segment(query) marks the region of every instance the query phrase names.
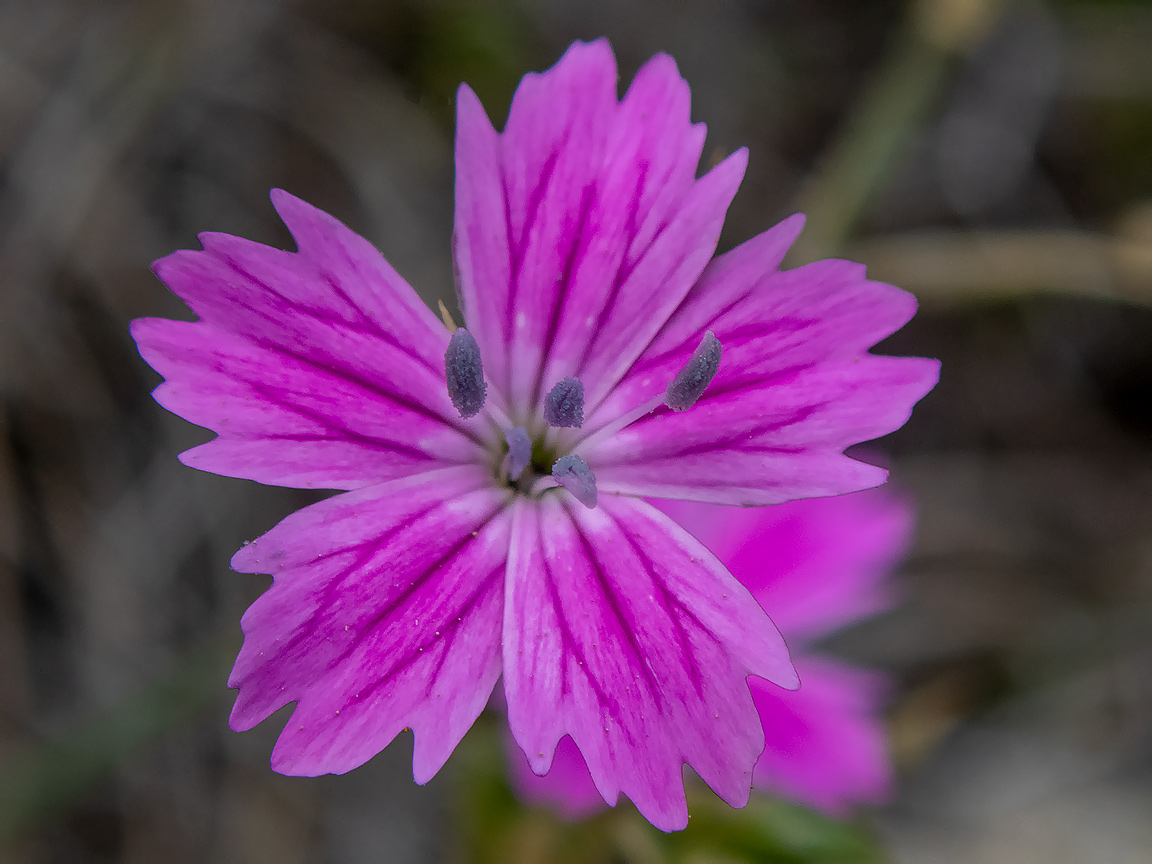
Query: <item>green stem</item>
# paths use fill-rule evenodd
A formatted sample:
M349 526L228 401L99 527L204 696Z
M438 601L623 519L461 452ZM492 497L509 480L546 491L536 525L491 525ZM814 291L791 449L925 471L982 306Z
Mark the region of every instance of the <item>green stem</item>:
M809 261L841 252L877 191L884 186L941 87L955 58L985 32L997 3L992 0L922 0L912 3L909 18L886 57L850 113L841 132L799 194L796 209L807 214L807 227L791 253L795 261Z

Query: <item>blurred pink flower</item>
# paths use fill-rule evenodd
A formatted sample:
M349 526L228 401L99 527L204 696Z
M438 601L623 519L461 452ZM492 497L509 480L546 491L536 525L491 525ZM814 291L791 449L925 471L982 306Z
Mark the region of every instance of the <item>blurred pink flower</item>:
M756 510L737 510L684 502L661 502L656 505L711 549L772 616L790 645L802 687L791 693L753 678L752 695L764 726L766 747L754 769L753 785L837 815L845 815L854 804L883 802L893 786L880 710L889 684L883 675L803 651L808 642L889 607L891 595L887 576L907 548L912 520L911 509L899 499L878 489L835 498L807 500ZM513 787L527 802L550 806L568 819L586 818L605 806L576 746L567 737L561 741L547 776L536 776L512 740L508 742Z
M688 819L680 770L686 760L727 802L744 804L763 737L746 678L751 673L790 688L797 681L781 636L753 598L704 547L639 495L754 505L850 491L882 483L884 471L843 456L844 447L897 429L938 377L936 361L872 356L866 349L907 322L916 306L909 294L867 280L860 265L830 260L782 273L777 266L801 227L796 217L711 261L725 213L746 167L742 149L697 179L705 129L689 121L689 89L668 56L653 57L618 102L616 61L604 41L574 44L555 67L520 83L503 133L496 133L470 88L458 91L454 260L465 328L450 334L373 247L331 217L281 191L271 197L300 249L289 253L223 234L201 234L202 251L179 251L155 263L156 274L200 316L196 323L144 318L132 327L143 357L167 379L155 390L158 403L219 436L181 455L185 465L265 483L347 491L290 516L232 558L236 571L271 573L275 582L242 618L246 639L228 683L239 690L230 724L247 730L290 702L297 704L272 753L274 769L298 776L345 772L367 761L406 727L414 731L413 777L422 784L435 774L476 718L502 673L511 731L538 773L547 772L558 740L572 736L606 799L625 792L656 826L675 830Z

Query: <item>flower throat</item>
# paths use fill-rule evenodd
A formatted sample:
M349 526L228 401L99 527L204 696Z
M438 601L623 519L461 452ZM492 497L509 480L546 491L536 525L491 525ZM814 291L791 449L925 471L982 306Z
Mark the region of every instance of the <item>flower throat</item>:
M563 448L549 432L554 428L581 428L584 420L584 386L579 378L568 376L556 383L545 397L543 407L544 431L533 440L524 427L505 428L505 446L495 470L496 480L524 495L538 495L550 488L563 487L589 508L596 507L597 493L595 476L586 461L575 452L562 452ZM718 371L722 352L721 344L710 329L663 394L588 437L585 441L620 429L662 406L674 411L683 411L694 406ZM486 401L487 389L479 347L474 337L464 328L456 328L452 335L445 356L445 374L449 397L462 418L467 419L478 415Z

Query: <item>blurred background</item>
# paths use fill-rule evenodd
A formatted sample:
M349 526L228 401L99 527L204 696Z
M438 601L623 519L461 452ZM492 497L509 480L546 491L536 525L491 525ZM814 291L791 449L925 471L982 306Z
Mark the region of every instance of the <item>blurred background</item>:
M488 4L448 0L0 0L0 862L247 862L620 861L1150 862L1152 844L1152 4L1131 0L937 0L845 3L828 0L500 0ZM890 671L899 682L888 712L901 789L891 805L842 824L767 802L735 816L697 800L700 826L666 840L624 806L580 830L514 807L503 784L494 725L481 722L439 776L423 788L412 784L408 736L351 775L308 780L273 775L266 760L285 714L244 735L228 732L226 675L240 640L239 615L268 581L228 570L230 553L315 496L196 473L174 457L210 434L161 411L148 396L158 379L137 357L126 324L138 315L188 316L147 265L210 229L290 247L266 194L279 185L329 211L370 239L427 299L450 298L453 101L460 80L471 82L499 127L521 74L550 66L573 39L610 36L625 80L656 50L672 53L693 89L693 118L709 124L705 161L747 144L751 163L720 243L726 249L799 209L810 217L793 262L844 254L920 297L921 314L880 350L942 358L943 378L902 431L870 446L919 505L917 540L899 575L903 605L832 640L840 654ZM723 838L738 831L761 839L736 851Z

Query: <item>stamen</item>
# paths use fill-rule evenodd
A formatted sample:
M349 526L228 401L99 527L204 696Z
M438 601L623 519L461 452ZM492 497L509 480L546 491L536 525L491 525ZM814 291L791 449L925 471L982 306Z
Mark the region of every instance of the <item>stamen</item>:
M511 481L517 481L531 460L531 442L525 429L521 427L513 427L506 430L505 437L508 447L508 451L504 458L503 467Z
M578 455L573 453L559 458L555 463L552 469L552 477L578 500L590 509L595 508L597 501L597 494L595 476L585 461Z
M584 389L581 381L574 377L566 377L557 383L545 397L544 406L544 420L549 426L565 428L580 428L583 422L584 402Z
M667 388L664 400L664 404L674 411L682 411L694 406L717 372L720 364L721 356L721 344L710 329L704 335L700 343L687 362Z
M454 332L457 328L449 310L444 303L442 299L437 300L438 307L442 320L449 332Z
M460 413L462 418L470 418L479 413L485 402L487 385L484 379L479 347L474 337L465 328L458 328L452 335L445 356L445 367L448 393L453 404Z
M712 332L707 330L698 347L668 387L664 394L659 394L593 431L579 441L579 445L586 451L664 405L675 411L681 411L692 407L700 397L718 370L722 345Z

